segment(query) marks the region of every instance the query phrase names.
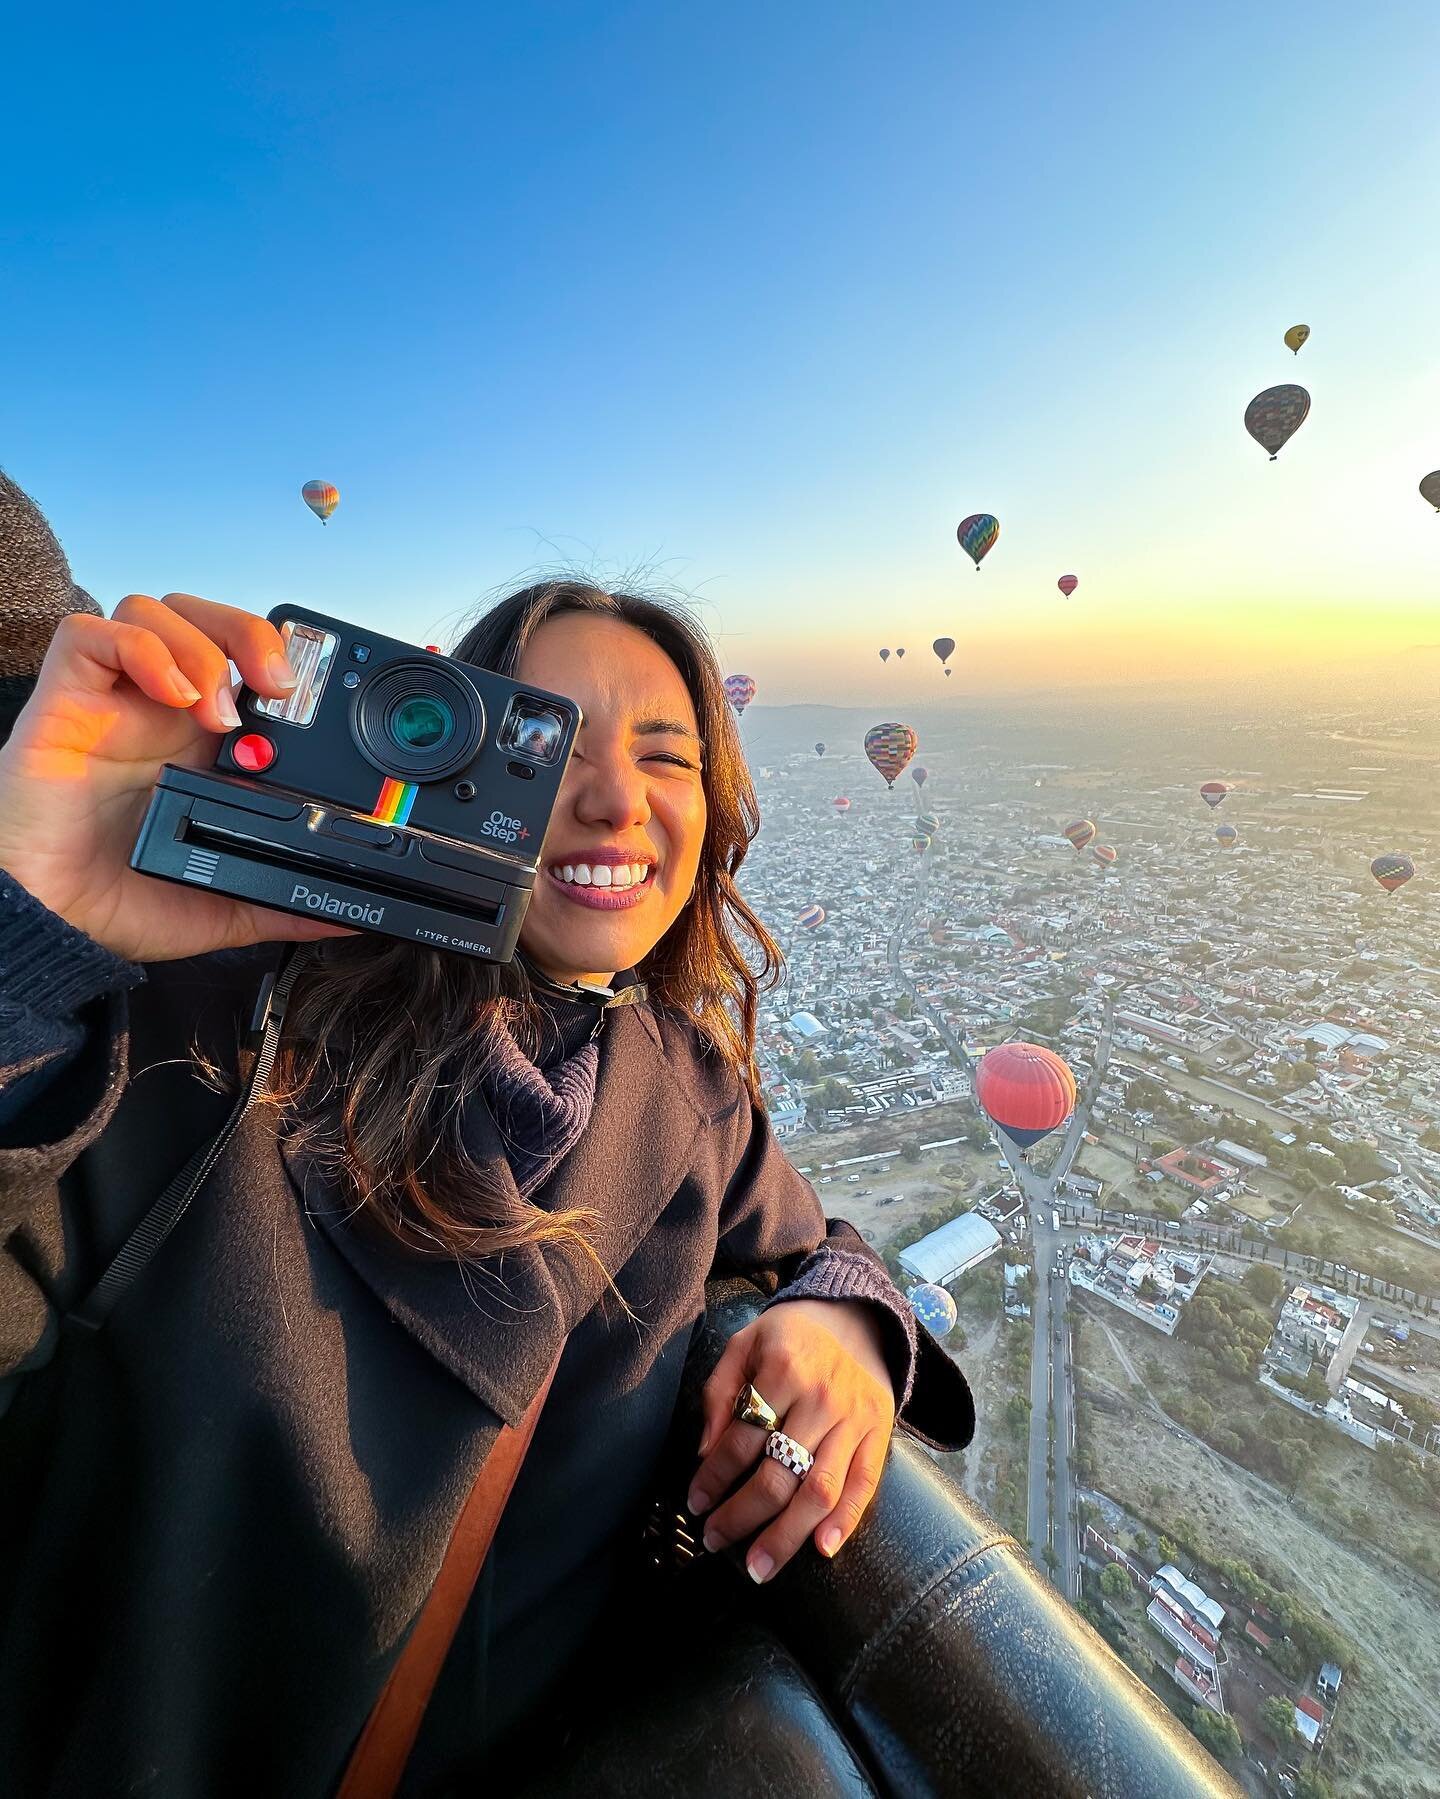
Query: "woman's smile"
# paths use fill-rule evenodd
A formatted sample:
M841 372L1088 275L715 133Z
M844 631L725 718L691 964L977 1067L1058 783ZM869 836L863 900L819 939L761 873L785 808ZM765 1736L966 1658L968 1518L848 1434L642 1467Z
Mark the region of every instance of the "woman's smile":
M640 905L655 888L656 860L652 852L601 850L569 852L547 861L546 871L551 883L562 889L566 898L579 905L602 910L621 910Z

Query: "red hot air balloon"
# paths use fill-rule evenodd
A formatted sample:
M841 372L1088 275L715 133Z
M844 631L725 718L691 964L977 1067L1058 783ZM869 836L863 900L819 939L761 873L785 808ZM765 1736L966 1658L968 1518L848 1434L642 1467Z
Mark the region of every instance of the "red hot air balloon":
M1103 867L1107 868L1114 864L1117 859L1117 851L1112 847L1104 845L1096 845L1092 850L1092 856Z
M742 674L733 674L726 677L723 684L726 697L738 716L742 716L749 703L753 701L756 691L756 684L752 677Z
M999 531L998 520L991 514L968 515L957 528L957 538L961 548L971 557L978 574L981 562L997 541Z
M916 765L911 770L911 778L918 787L922 788L928 778L928 769L923 765Z
M1078 852L1082 852L1094 839L1097 834L1097 828L1093 822L1081 819L1074 822L1065 828L1063 834L1072 844Z
M1213 809L1219 806L1231 790L1230 784L1216 780L1203 783L1199 790L1201 796L1209 807Z
M851 810L852 802L848 797L838 796L832 802L834 809L842 817Z
M1372 861L1371 872L1374 877L1385 890L1392 894L1411 879L1415 873L1414 863L1408 856L1401 854L1385 854Z
M865 736L864 747L868 759L885 780L888 788L893 789L894 782L910 762L918 746L918 736L911 726L902 723L888 722L873 727Z
M1060 592L1067 598L1071 596L1079 585L1077 576L1067 573L1058 579L1057 586Z
M1075 1107L1077 1091L1074 1075L1062 1058L1049 1049L1039 1045L1015 1041L992 1048L981 1058L974 1085L976 1101L998 1130L1018 1148L1026 1149L1065 1122Z

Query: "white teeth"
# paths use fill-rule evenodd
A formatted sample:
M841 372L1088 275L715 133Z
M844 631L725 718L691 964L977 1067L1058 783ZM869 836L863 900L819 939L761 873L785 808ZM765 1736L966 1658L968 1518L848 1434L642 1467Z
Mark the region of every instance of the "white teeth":
M632 884L641 884L646 878L647 869L645 864L636 863L630 866Z
M561 873L564 880L568 882L574 882L576 871L574 865L565 865Z
M612 884L612 871L608 865L601 864L594 867L591 871L591 884L596 887L603 888L609 888Z
M631 865L614 865L611 871L611 885L617 888L627 888L633 884L633 873Z
M576 885L591 885L591 871L587 865L581 864L575 866L573 879Z

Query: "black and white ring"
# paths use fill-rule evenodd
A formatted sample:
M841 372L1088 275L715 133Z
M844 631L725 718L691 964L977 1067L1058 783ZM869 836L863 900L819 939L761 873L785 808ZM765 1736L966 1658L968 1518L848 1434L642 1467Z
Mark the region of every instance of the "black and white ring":
M799 1477L803 1479L813 1465L814 1459L812 1453L796 1440L777 1429L770 1432L766 1439L765 1453L780 1463Z

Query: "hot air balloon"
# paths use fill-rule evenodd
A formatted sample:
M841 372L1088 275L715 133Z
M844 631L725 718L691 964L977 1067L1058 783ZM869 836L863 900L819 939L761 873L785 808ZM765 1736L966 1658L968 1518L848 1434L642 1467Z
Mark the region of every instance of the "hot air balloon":
M1421 495L1440 512L1440 470L1436 470L1424 477L1419 484L1419 490Z
M1074 1075L1062 1058L1049 1049L1036 1044L1014 1041L990 1049L981 1059L974 1082L975 1100L999 1131L1017 1147L1024 1150L1061 1125L1074 1109L1077 1091Z
M912 850L918 853L922 853L930 847L931 838L922 834L916 834L911 841Z
M940 826L938 817L927 812L918 815L915 821L916 831L932 837L938 833Z
M309 480L302 485L301 494L304 502L320 520L323 526L338 508L340 496L336 486L321 480Z
M1078 587L1078 578L1072 574L1066 574L1059 578L1056 586L1066 598L1070 597Z
M1199 791L1206 804L1213 809L1219 806L1231 790L1230 784L1217 780L1212 780L1201 785Z
M1282 384L1263 391L1250 402L1244 414L1244 424L1247 431L1269 454L1272 461L1276 459L1280 450L1306 420L1310 406L1310 396L1304 388L1294 384Z
M923 765L917 765L911 769L911 777L917 786L922 789L928 777L928 769Z
M938 637L932 644L933 652L943 665L947 664L956 647L954 638Z
M888 662L891 653L888 648L881 648L878 653L882 663Z
M807 930L813 930L825 921L826 914L823 908L817 903L812 903L804 908L797 917L797 926Z
M1304 324L1299 324L1289 328L1284 334L1284 342L1297 356L1310 334L1310 328Z
M898 647L895 652L898 659L903 659L906 653L905 648L903 647Z
M1105 845L1095 845L1091 852L1093 857L1104 869L1113 865L1117 859L1117 851L1112 847Z
M837 796L832 802L834 809L842 817L851 810L852 802L847 796Z
M823 757L826 746L823 741L817 741L814 746L817 757Z
M1376 858L1371 864L1371 873L1383 888L1392 894L1414 877L1415 871L1414 863L1408 856L1401 854L1387 854Z
M726 697L738 716L742 716L749 703L753 701L756 691L756 684L752 677L742 674L731 674L725 678L723 685Z
M978 574L981 561L998 540L998 520L987 512L967 516L957 528L957 538L961 548L972 558Z
M958 1317L956 1303L948 1291L937 1285L927 1283L909 1289L907 1299L918 1322L935 1338L943 1338L954 1328Z
M1228 849L1233 848L1238 839L1239 833L1234 824L1224 823L1217 827L1214 836L1223 848Z
M1063 834L1072 844L1078 852L1082 852L1094 839L1097 834L1097 828L1093 822L1082 819L1074 822L1065 828Z
M865 752L871 763L886 781L887 787L893 789L894 782L910 762L918 746L918 736L911 726L901 723L890 722L877 725L867 732L864 741Z

